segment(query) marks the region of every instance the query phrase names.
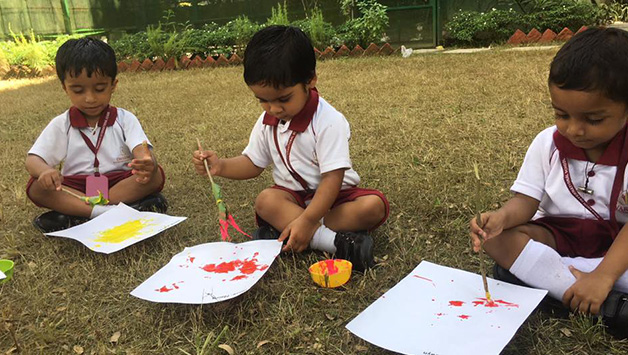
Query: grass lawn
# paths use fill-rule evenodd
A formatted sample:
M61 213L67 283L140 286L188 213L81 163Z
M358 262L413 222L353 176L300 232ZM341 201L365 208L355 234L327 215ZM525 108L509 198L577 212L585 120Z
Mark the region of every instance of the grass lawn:
M383 350L362 341L343 328L347 323L424 260L479 273L478 257L470 251L467 223L477 206L491 210L506 200L529 143L537 133L554 122L545 80L554 51L492 52L462 55L425 55L408 58L371 58L329 61L318 64L320 94L347 116L352 128L352 161L365 186L382 190L392 203L389 221L374 233L379 267L363 275L355 273L345 288L337 290L321 289L312 283L306 267L323 256L319 253L281 256L264 277L251 291L232 301L203 306L155 304L136 299L128 293L185 247L220 240L215 210L206 181L195 173L190 160L197 138L224 157L240 154L261 108L242 80L242 67L122 75L112 103L136 113L142 123L168 176L164 192L171 205L169 214L186 216L190 219L164 233L111 255L100 255L71 240L41 236L30 223L41 210L34 206L24 194L28 176L23 163L28 149L46 124L70 105L56 79L32 81L18 87L0 86L0 257L16 261L14 280L0 287L0 354L18 345L23 354L80 353L81 347L86 354L197 354L208 335L211 343L230 345L238 354L385 354ZM505 354L618 354L628 352L628 343L611 339L601 327L582 317L558 319L535 313L521 328L505 350ZM273 181L269 170L256 179L247 181L220 180L227 201L241 226L250 233L254 230L253 198ZM478 161L483 181L478 198L472 164ZM214 346L205 354L227 354ZM114 345L109 339L118 331L121 337Z

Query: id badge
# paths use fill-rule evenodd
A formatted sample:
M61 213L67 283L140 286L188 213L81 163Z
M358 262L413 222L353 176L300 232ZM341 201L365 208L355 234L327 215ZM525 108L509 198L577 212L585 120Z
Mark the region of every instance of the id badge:
M86 196L89 197L98 196L100 191L107 200L109 198L108 193L109 185L107 176L100 174L102 175L97 176L93 175L89 175L86 179Z

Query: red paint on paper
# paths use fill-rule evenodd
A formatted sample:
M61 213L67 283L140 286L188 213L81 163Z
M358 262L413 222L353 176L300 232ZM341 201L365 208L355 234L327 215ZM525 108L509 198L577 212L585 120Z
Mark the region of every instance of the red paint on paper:
M187 259L191 262L189 263L193 263L195 259L195 257L190 257Z
M155 289L155 291L162 293L164 293L172 291L180 288L176 283L172 283L172 288L169 288L165 285L158 289ZM184 283L181 281L177 283Z
M501 300L492 300L490 301L485 298L477 298L477 301L473 301L474 306L477 306L482 305L485 307L496 308L501 306L506 307L512 308L513 307L517 308L520 306L517 304L508 302Z
M435 283L431 279L417 275L413 275L413 277L425 280L431 283L432 283L433 286L436 287Z
M445 313L436 313L435 315L439 317L446 315Z
M262 265L258 264L258 261L255 257L260 253L255 253L251 259L246 259L242 260L238 259L228 262L224 262L217 264L208 264L200 268L204 270L204 271L214 273L227 273L232 272L238 270L242 274L249 275L257 271L263 271L267 269L269 265Z
M464 315L465 314L457 316L462 319L468 319L471 317L468 315Z
M460 307L465 303L462 301L449 301L449 305L451 306Z
M248 276L244 275L240 275L236 276L229 281L234 281L248 278Z

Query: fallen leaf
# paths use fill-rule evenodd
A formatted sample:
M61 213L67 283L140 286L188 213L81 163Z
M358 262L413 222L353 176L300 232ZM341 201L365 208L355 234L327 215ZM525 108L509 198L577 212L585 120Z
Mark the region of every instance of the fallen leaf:
M218 348L225 350L229 355L234 355L235 353L235 352L232 347L226 344L222 344L218 345Z
M331 321L335 319L335 317L329 314L325 313L325 317L329 320Z
M121 335L121 332L117 331L111 336L110 341L112 343L117 343Z
M260 341L257 345L257 346L255 347L259 349L262 346L268 343L270 343L270 341L268 340L262 340L264 341Z
M569 329L565 328L561 328L560 331L561 333L567 337L571 337L572 333Z
M368 351L368 347L360 345L356 345L355 348L356 351L361 352Z
M84 348L78 345L76 345L73 347L73 351L77 354L79 354L79 355L84 353Z

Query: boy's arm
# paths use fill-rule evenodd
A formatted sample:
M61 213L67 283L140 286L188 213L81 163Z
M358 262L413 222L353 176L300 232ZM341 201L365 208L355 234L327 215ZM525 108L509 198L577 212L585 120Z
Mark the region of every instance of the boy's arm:
M28 172L45 190L60 190L63 177L57 169L49 165L40 157L33 154L29 154L26 159L25 164Z
M219 176L236 180L244 180L253 178L259 176L265 169L255 165L250 158L245 155L229 158L219 158L214 151L197 151L199 150L193 152L193 163L197 172L201 175L207 175L203 160L206 160L210 168L210 173L214 176Z
M480 236L486 240L494 237L500 234L505 230L529 222L536 212L539 205L539 201L524 194L516 193L513 197L504 204L501 208L496 211L481 213L482 227L478 226L475 217L470 220L470 235L472 240L474 251L479 251L480 245Z
M283 250L286 251L292 250L298 252L305 250L308 246L316 230L320 225L320 219L324 217L330 209L336 199L341 188L345 173L345 169L338 169L322 174L320 183L310 203L302 214L284 229L279 239L282 241L289 237L288 243L284 246Z
M563 303L570 306L571 309L586 313L598 314L602 304L615 283L628 269L628 258L626 258L626 250L628 250L628 226L624 225L610 247L607 253L601 262L592 272L588 273L582 272L572 267L570 269L577 280L565 293L563 297Z

